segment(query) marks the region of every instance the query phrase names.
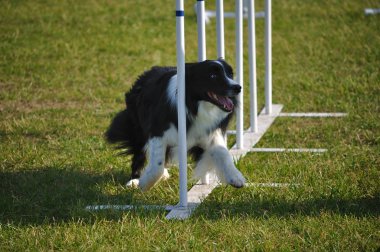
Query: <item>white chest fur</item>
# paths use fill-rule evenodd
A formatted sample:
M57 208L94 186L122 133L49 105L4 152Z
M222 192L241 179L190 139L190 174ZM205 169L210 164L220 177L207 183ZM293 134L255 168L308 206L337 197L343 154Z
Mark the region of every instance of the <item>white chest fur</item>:
M224 119L228 116L228 112L223 111L216 106L208 102L201 101L199 104L198 111L197 115L193 118L192 117L192 122L187 130L187 145L188 149L197 145L205 147L209 144L213 135L210 130L214 128ZM166 145L173 147L177 146L177 136L178 132L175 126L171 124L171 127L165 132L163 136L163 140Z
M188 130L187 136L188 146L191 147L198 144L207 144L208 138L209 138L210 130L214 128L224 119L228 116L228 113L220 109L216 106L208 102L201 101L199 104L197 116L195 117L193 122L191 126Z

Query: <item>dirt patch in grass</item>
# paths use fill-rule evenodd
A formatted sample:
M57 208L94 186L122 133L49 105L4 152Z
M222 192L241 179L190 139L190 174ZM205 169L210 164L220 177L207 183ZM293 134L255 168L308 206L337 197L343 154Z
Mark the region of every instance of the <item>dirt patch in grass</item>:
M13 90L15 86L16 87L17 87L15 84L11 83L7 83L0 81L0 88L3 92L6 91Z

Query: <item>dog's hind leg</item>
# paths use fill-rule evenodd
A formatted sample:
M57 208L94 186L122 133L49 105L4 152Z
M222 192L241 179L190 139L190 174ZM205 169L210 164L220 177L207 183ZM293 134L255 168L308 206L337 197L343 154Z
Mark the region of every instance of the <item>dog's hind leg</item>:
M207 151L203 153L197 162L197 164L193 172L192 179L196 180L201 179L209 173L214 170L216 170L215 163L213 159L208 151Z
M165 169L164 167L165 161L166 145L161 137L154 137L149 140L149 162L144 171L139 181L139 186L143 191L147 191L152 187L163 177L165 177Z

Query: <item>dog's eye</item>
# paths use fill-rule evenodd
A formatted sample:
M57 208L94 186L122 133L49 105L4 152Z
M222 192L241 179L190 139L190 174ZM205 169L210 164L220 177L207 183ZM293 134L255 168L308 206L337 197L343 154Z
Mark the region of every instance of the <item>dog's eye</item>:
M212 79L216 79L217 77L217 75L215 74L211 74L210 77Z

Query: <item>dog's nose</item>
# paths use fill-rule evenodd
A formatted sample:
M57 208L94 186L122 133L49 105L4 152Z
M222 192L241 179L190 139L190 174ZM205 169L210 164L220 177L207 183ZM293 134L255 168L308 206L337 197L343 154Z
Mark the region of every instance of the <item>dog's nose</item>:
M238 85L233 85L232 88L233 91L237 94L241 92L241 86L237 84Z

